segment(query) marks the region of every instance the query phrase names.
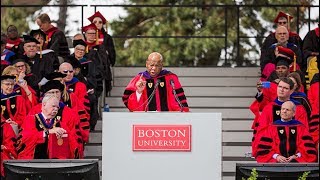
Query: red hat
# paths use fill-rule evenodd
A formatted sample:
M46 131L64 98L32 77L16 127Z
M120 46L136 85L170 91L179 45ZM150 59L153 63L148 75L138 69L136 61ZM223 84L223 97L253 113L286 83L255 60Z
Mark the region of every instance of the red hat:
M107 21L102 14L98 11L90 17L87 19L92 23L94 18L97 17L101 18L101 19L104 25L105 24L106 24Z
M280 46L277 47L278 49L279 54L281 54L287 57L292 61L294 60L295 54L291 49Z
M281 11L280 11L275 19L274 18L274 23L278 23L278 21L280 17L285 17L289 22L288 17L290 20L293 19L293 16L290 15Z
M90 29L94 29L96 32L97 28L96 25L92 23L86 26L82 27L82 32L85 32Z

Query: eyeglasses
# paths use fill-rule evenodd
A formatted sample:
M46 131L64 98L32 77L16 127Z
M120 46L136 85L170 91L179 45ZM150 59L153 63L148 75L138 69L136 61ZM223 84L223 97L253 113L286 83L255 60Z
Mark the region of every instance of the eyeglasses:
M58 90L54 90L52 91L47 91L46 94L57 94L62 92Z
M8 86L14 86L14 83L2 83L3 85Z
M69 71L69 73L73 73L75 71L71 70L65 70L61 72L65 73L63 74L67 74Z
M38 46L34 45L25 45L25 47L30 48L36 48Z
M74 50L81 51L85 51L85 49L74 48L76 49Z
M279 25L283 24L287 24L287 22L285 21L278 21L278 24L281 24Z
M100 21L93 21L94 24L98 23L101 24L104 22Z
M21 65L17 66L14 67L18 68L22 68L26 66L24 65Z
M17 29L10 29L6 32L12 33L13 32L17 32Z
M87 32L86 34L93 35L97 34L94 32L91 33Z

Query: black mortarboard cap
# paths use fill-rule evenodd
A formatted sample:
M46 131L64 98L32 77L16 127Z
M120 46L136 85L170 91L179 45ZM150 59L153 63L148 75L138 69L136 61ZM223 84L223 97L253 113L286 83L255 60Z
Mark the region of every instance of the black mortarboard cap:
M289 67L289 65L293 62L291 60L285 57L279 56L275 58L276 62L276 66L280 66L283 65Z
M4 80L15 80L16 78L16 76L6 75L1 75L1 81Z
M40 42L33 37L28 35L23 35L24 43L35 42L36 44L40 44Z
M67 75L60 72L53 72L49 74L44 77L48 80L52 80L56 78L63 78L67 76Z
M12 66L13 65L19 62L25 62L23 63L27 62L23 59L16 59L12 62Z
M64 90L64 86L60 81L56 80L51 80L49 81L45 84L42 86L41 85L41 90L44 94L45 93L51 90L52 89L58 89L62 92Z
M83 45L85 47L88 45L81 39L77 40L73 40L73 47L76 47L78 45Z
M30 36L34 37L36 35L40 34L42 36L44 40L46 39L46 35L41 29L37 29L35 30L31 30L30 32Z

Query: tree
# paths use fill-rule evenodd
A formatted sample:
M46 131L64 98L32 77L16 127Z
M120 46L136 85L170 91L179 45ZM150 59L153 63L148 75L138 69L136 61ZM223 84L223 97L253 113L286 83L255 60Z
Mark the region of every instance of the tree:
M30 31L26 16L27 17L30 17L34 12L41 8L42 7L23 7L5 8L1 7L1 32L6 32L6 30L9 25L15 25L18 29L20 34L21 33L27 33ZM1 4L4 5L22 5L27 4L31 5L34 4L41 5L46 4L51 0L31 0L27 1L23 0L1 0Z
M255 62L250 53L258 55L263 40L262 38L252 41L248 38L240 38L240 42L237 41L238 36L237 29L238 21L240 25L239 37L244 36L253 35L249 32L255 32L256 36L265 36L268 32L268 27L255 17L259 16L266 21L272 22L278 11L282 10L296 16L296 8L270 7L262 7L264 5L271 4L292 4L291 0L264 0L260 1L254 0L244 0L240 2L245 5L262 5L262 6L244 7L235 6L225 9L222 7L210 7L209 4L225 4L234 5L236 1L230 0L218 0L214 1L208 0L149 0L131 0L129 4L146 4L185 5L196 4L200 7L126 7L127 16L111 23L114 36L131 36L126 39L116 39L117 59L117 64L126 66L137 65L143 66L146 58L151 51L158 51L164 55L166 65L175 66L212 66L223 65L228 66L232 65L241 66L246 66L255 65ZM224 47L226 34L227 36L227 53L228 61L225 61L221 55L225 52ZM138 36L142 37L149 36L166 36L163 38L135 38ZM226 17L228 20L227 25L227 35L224 30ZM299 8L300 14L303 18L303 12L307 9ZM312 2L304 0L304 6ZM201 38L187 38L191 36L201 36ZM175 38L172 36L182 36L186 38ZM236 18L239 10L240 19ZM239 43L240 50L237 49ZM209 36L207 39L203 36Z

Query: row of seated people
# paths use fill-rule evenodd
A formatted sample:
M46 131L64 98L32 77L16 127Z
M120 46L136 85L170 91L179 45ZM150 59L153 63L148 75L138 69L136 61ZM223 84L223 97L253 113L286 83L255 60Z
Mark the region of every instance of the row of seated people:
M293 71L298 70L302 72L303 76L301 76L303 82L307 81L306 88L309 88L309 84L312 78L315 73L312 68L316 67L316 58L319 54L319 27L312 30L307 33L303 40L300 37L297 33L290 31L290 23L293 18L292 16L283 12L279 12L278 16L275 18L274 23L276 24L276 28L275 32L266 37L262 45L261 50L260 62L261 70L261 80L266 80L270 76L271 72L275 69L276 59L279 55L278 51L278 47L284 47L289 49L294 52L294 62L295 60L294 66L290 67ZM304 78L306 74L306 79Z
M53 157L49 158L84 158L84 144L88 142L89 138L89 116L88 109L86 109L81 101L81 95L78 90L82 89L85 90L85 85L80 82L77 86L78 91L72 92L67 90L67 86L64 80L67 76L59 72L50 73L50 80L40 87L41 91L40 100L39 102L36 94L27 84L25 80L21 82L16 81L17 77L13 75L1 75L1 132L3 136L1 136L1 162L6 159L48 159L50 153L48 145L49 135L56 135L58 140L67 135L67 145L63 146L69 150L64 155ZM9 66L4 70L12 69L12 72L17 71ZM64 62L61 66L65 66Z
M319 71L317 67L317 60L319 57L319 49L313 49L309 51L307 61L298 59L300 48L305 50L307 46L315 48L315 45L310 45L310 42L319 40L318 28L308 33L308 41L303 40L303 48L295 45L288 42L288 34L292 34L283 26L278 26L274 37L278 40L278 44L272 44L268 51L261 51L261 55L263 60L261 64L262 77L257 84L257 93L254 101L249 108L255 116L252 126L253 131L252 148L252 155L256 158L257 162L278 162L282 163L293 162L316 162L317 160L319 141ZM313 68L312 79L307 87L304 80L305 70ZM282 18L281 15L276 18L278 22L283 21L287 23L290 17L285 14ZM293 34L291 41L301 42L297 36ZM304 63L313 61L312 68L310 63ZM287 117L289 112L291 112L290 117ZM315 36L309 36L313 32ZM285 43L280 45L280 41Z
M63 33L51 24L51 20L47 14L43 14L37 17L37 23L41 29L32 30L29 35L23 35L23 40L19 37L15 26L9 26L7 30L7 35L2 34L1 39L1 73L6 66L12 65L17 67L20 79L25 79L30 87L39 94L39 87L51 72L59 71L67 75L67 82L68 86L76 81L68 77L70 72L74 78L86 84L87 93L90 101L90 128L94 131L97 120L101 117L98 112L98 99L104 91L107 96L112 87L111 84L112 76L110 66L113 66L115 62L115 54L113 42L111 36L107 34L103 27L107 22L100 12L97 12L89 18L91 24L82 28L83 34L76 34L73 41L74 53L70 54L66 43L66 39ZM73 67L66 67L62 71L58 69L62 62L69 62Z

